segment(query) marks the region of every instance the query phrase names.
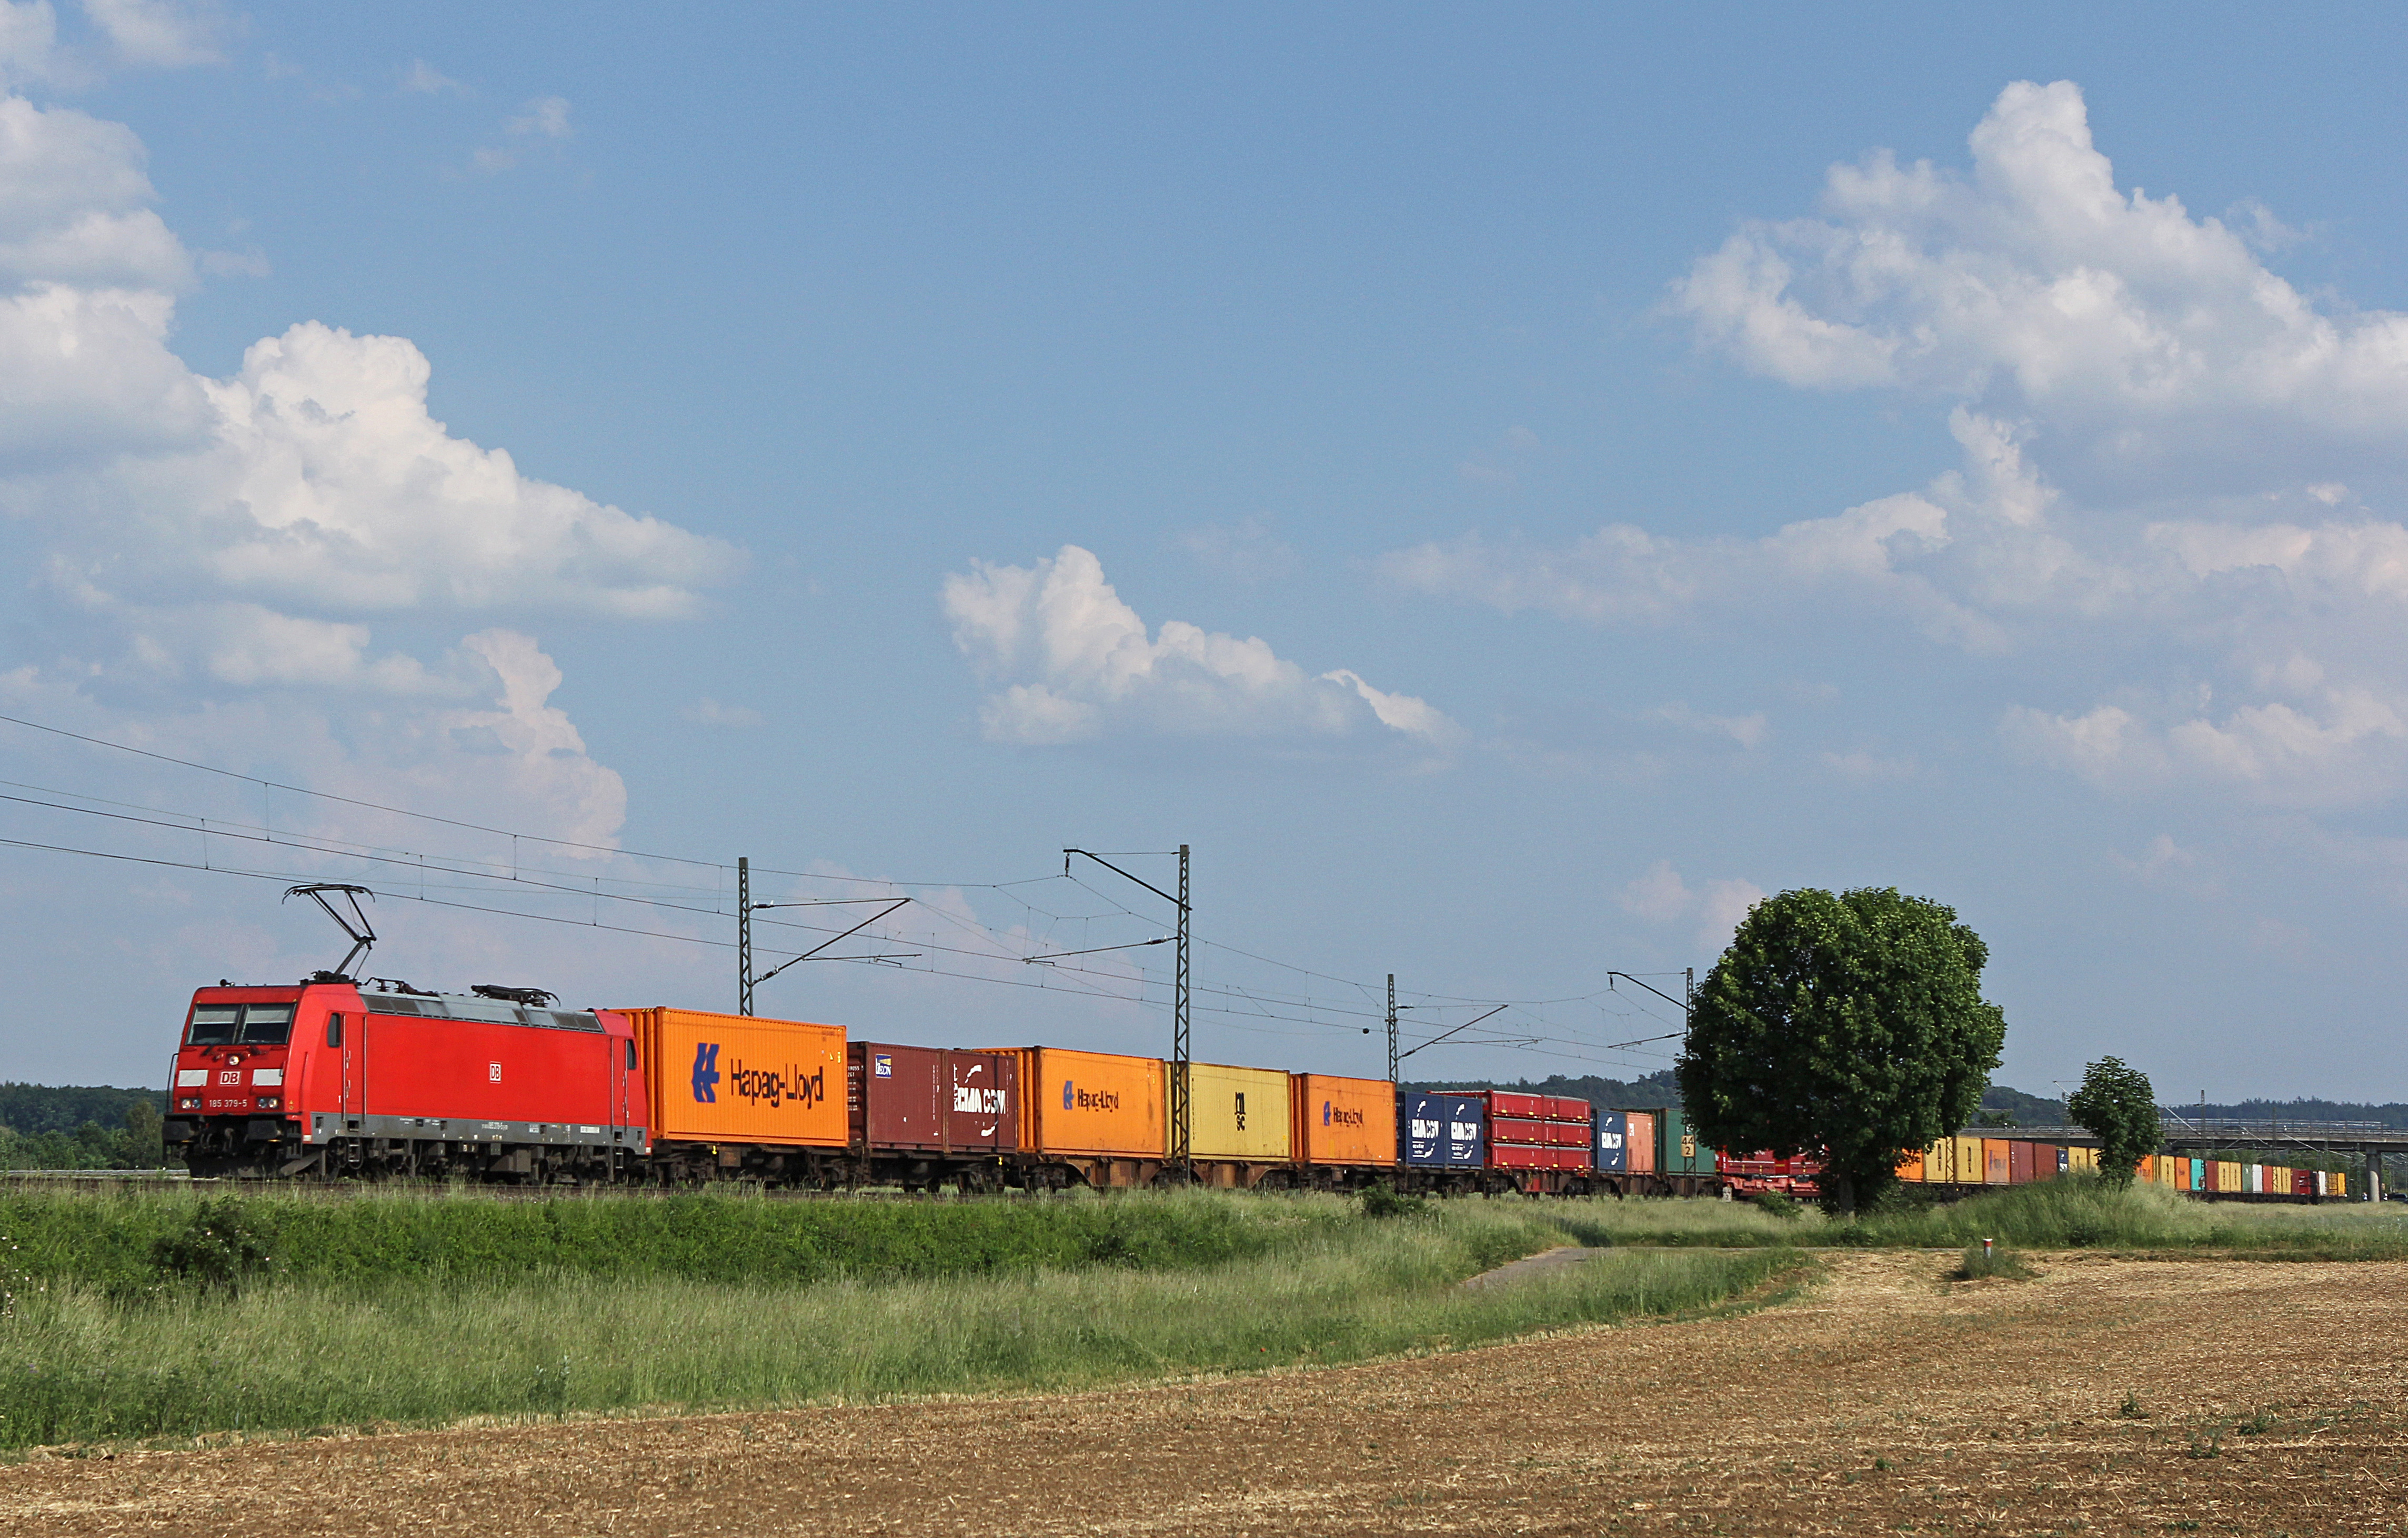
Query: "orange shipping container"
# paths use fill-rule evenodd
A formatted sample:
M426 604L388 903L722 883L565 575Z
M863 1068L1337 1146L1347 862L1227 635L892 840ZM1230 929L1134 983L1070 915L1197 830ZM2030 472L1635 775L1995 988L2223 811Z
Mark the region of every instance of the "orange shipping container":
M624 1011L633 1019L659 1141L755 1143L837 1148L849 1143L845 1032L842 1027L658 1007Z
M1393 1083L1310 1073L1291 1075L1295 1130L1291 1140L1296 1157L1303 1163L1332 1165L1395 1165L1397 1117L1395 1086Z
M1020 1048L1023 1114L1022 1148L1051 1155L1162 1158L1168 1152L1167 1077L1164 1060L1044 1047Z
M1985 1183L2003 1185L2011 1182L2011 1154L2007 1140L1985 1139L1981 1141L1984 1173L1983 1178Z
M1651 1173L1655 1171L1656 1128L1656 1116L1653 1112L1626 1112L1627 1128L1626 1152L1627 1171L1637 1173Z
M1923 1182L1926 1159L1924 1152L1917 1150L1904 1155L1899 1161L1895 1170L1896 1177L1902 1182Z

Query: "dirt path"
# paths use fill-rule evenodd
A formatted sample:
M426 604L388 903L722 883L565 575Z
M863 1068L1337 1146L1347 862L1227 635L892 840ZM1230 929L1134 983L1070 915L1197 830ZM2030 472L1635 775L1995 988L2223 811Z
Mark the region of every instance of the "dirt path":
M11 1533L515 1534L1356 1533L2395 1532L2408 1527L2408 1266L2049 1259L2038 1282L1945 1285L1939 1255L1835 1255L1828 1280L1798 1302L1743 1316L1614 1329L1401 1363L1068 1396L465 1430L27 1463L0 1469L0 1529Z

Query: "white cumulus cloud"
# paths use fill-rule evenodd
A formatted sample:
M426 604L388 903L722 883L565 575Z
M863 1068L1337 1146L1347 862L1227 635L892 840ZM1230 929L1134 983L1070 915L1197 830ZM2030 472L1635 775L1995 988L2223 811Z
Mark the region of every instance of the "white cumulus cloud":
M1785 624L1813 635L1904 623L1932 641L2020 663L1988 677L2005 740L2028 756L2126 792L2188 788L2291 806L2368 804L2408 790L2408 656L2397 643L2408 564L2408 315L2308 295L2268 266L2280 225L2254 205L2235 223L2191 214L2178 197L2119 187L2072 83L2009 85L1972 132L1962 169L1878 152L1829 171L1813 218L1749 222L1671 285L1668 306L1708 348L1759 374L1813 390L1876 389L1945 411L1959 461L1921 486L1743 537L1683 539L1622 517L1565 546L1471 533L1388 553L1379 569L1407 590L1601 625L1708 627ZM2183 688L2159 676L2100 681L2101 657L2167 657ZM1844 776L1879 778L1885 764L1834 744L1823 760ZM1886 764L1920 762L1908 744Z
M1072 544L1025 568L975 561L971 571L947 577L941 600L957 645L991 687L980 712L983 730L995 741L1065 744L1125 730L1168 736L1319 740L1383 735L1436 747L1451 740L1455 730L1445 715L1417 697L1381 691L1344 668L1315 675L1279 656L1259 638L1241 639L1173 620L1153 632L1106 581L1097 556Z
M1659 859L1621 889L1618 900L1625 911L1653 925L1670 925L1686 920L1695 923L1694 942L1701 951L1717 955L1727 946L1739 923L1767 894L1752 881L1736 877L1713 879L1693 889L1669 860Z
M469 808L496 822L603 844L615 836L625 800L616 774L593 760L554 697L562 674L533 636L490 621L569 612L640 621L681 615L737 569L738 553L723 542L522 474L509 453L453 434L426 407L430 362L410 341L307 321L254 344L230 377L197 375L169 349L178 298L197 281L194 262L157 212L140 140L124 125L0 95L0 516L31 557L18 601L33 614L0 675L22 713L242 766L263 753L360 798ZM122 60L158 65L202 61L214 44L214 11L133 0L88 7ZM480 625L430 657L379 642L374 627L390 619L441 625L447 616ZM0 67L39 44L46 17L17 8L0 16Z

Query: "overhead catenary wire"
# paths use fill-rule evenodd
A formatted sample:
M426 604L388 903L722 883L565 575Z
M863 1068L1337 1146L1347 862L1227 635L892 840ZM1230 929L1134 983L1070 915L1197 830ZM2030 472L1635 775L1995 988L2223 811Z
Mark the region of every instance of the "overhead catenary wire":
M1 837L2 846L258 879L293 880L322 872L257 870L210 859L208 844L223 840L382 866L420 888L404 892L389 878L383 894L439 907L728 950L733 942L699 935L599 920L602 901L698 918L725 918L724 862L561 838L325 792L1 713L0 723L289 795L513 841L510 861L432 854L276 827L271 812L255 824L18 782L0 783L34 795L0 797L17 804L199 836L205 858L194 861ZM1014 978L926 962L911 970L1142 1005L1161 984L1145 971L1072 965L1057 958L1143 948L1154 941L1048 949L1008 944L990 928L930 902L918 910L962 933L968 946L910 940L966 961L1043 963L1039 978ZM1197 1012L1240 1030L1290 1026L1357 1033L1356 1021L1376 1018L1370 985L1198 936L1197 945L1345 990L1362 1006L1305 992L1197 982ZM759 867L760 874L899 891L988 891L1001 895L1054 927L1142 916L1074 876L1069 884L1097 903L1096 912L1055 913L1029 898L1027 890L1067 879L1054 874L997 882L917 882ZM519 846L532 844L624 861L656 862L711 871L715 885L528 866ZM1669 1036L1602 1044L1556 1028L1463 1036L1465 1042L1580 1060L1594 1053L1634 1050ZM1556 998L1506 1000L1417 993L1424 1008L1512 1006L1532 1012L1598 1000L1608 989ZM467 895L529 893L597 904L592 916L576 917L464 900ZM763 917L763 925L819 934L828 927Z

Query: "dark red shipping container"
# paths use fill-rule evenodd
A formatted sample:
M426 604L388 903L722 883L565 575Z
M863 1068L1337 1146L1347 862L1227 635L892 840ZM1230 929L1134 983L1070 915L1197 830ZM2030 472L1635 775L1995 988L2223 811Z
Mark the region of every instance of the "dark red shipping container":
M2033 1144L2022 1141L2009 1143L2009 1181L2014 1184L2030 1183L2034 1178Z
M1545 1120L1548 1097L1504 1091L1489 1091L1492 1116L1538 1120Z
M853 1143L856 1151L880 1149L952 1154L992 1154L1018 1150L1020 1111L1015 1054L855 1042L849 1044L848 1084Z

